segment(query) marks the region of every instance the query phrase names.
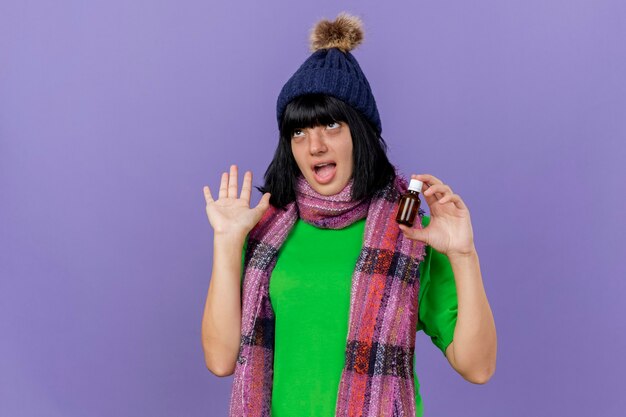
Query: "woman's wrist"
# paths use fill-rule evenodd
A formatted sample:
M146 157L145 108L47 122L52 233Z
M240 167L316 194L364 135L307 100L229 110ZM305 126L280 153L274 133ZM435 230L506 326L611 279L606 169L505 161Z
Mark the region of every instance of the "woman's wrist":
M462 261L470 259L477 258L478 257L477 252L475 246L472 245L471 249L466 250L468 251L458 252L450 252L446 254L447 256L451 261L454 260Z
M221 245L236 246L242 248L246 238L247 233L237 232L214 232L214 245L220 244Z

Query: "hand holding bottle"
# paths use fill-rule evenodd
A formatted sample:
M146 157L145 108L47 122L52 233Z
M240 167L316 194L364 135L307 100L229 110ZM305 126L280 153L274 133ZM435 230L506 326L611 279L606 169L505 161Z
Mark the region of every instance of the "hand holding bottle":
M238 169L236 165L231 165L230 170L230 174L225 172L222 173L218 199L214 200L209 187L204 186L204 194L206 202L206 211L208 219L215 232L216 235L246 236L251 229L255 226L269 207L269 203L270 193L265 193L255 208L251 208L250 203L252 184L252 171L246 171L244 175L240 196L237 196L238 186Z
M440 179L430 174L413 174L411 178L422 182L426 187L422 193L430 209L430 223L424 228L409 227L403 224L398 226L409 239L422 241L441 253L445 253L449 257L457 255L466 256L475 252L473 232L469 210L459 195L453 192L451 188Z

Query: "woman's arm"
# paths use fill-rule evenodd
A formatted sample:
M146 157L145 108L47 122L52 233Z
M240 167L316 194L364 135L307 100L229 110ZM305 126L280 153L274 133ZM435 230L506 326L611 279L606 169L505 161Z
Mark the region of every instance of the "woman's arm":
M481 383L487 382L495 372L496 362L496 332L494 320L484 290L477 252L474 245L473 232L469 210L460 196L438 178L428 174L418 174L411 177L424 182L426 188L422 193L431 211L431 220L426 228L410 228L404 225L398 226L408 238L421 241L438 251L447 255L450 261L454 276L458 300L458 314L455 326L453 341L446 349L446 356L454 369L470 382Z
M241 257L245 236L215 234L214 242L213 268L202 320L202 343L206 365L209 370L217 376L227 376L233 374L239 350L241 331Z
M214 249L212 273L202 319L201 338L207 368L217 376L230 376L234 371L238 354L241 335L241 256L246 237L269 207L270 193L265 193L255 208L250 208L250 202L252 183L252 172L248 171L245 174L240 195L238 198L238 167L233 164L230 168L230 173L222 173L218 200L214 200L209 187L204 186L204 194L206 202L206 210L209 221L214 230Z
M468 381L479 384L485 384L495 372L496 362L497 342L494 318L487 299L483 285L478 256L477 252L474 250L466 255L455 254L449 256L455 279L458 301L458 312L453 341L446 350L446 356L452 367Z

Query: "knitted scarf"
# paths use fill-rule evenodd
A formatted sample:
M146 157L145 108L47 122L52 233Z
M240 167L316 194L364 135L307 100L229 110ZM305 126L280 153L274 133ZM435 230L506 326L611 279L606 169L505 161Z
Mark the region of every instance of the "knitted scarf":
M351 199L352 179L340 193L327 197L316 192L300 174L296 187L296 201L287 205L285 210L270 206L256 226L250 231L244 261L244 278L242 286L242 314L240 350L236 365L230 401L229 417L270 417L273 377L275 315L269 297L269 280L281 247L298 217L320 228L341 229L366 216L363 245L352 276L348 333L345 351L345 363L341 376L336 404L336 417L395 416L415 416L415 391L413 373L415 330L417 322L419 283L419 264L425 257L425 243L405 238L395 220L399 196L407 190L407 180L396 170L395 179L369 199L355 201ZM420 209L414 227L422 228L421 221L424 211Z

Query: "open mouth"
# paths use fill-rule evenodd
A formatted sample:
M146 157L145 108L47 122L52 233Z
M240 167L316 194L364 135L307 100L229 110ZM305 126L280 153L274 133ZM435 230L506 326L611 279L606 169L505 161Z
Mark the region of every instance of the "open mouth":
M315 178L318 183L323 184L329 183L334 177L336 172L336 163L330 162L328 163L324 163L316 164L313 168Z

